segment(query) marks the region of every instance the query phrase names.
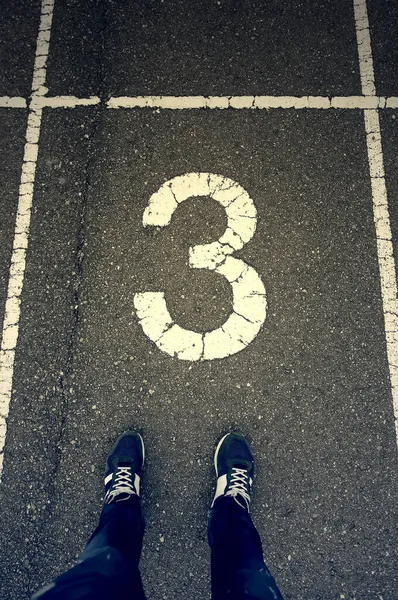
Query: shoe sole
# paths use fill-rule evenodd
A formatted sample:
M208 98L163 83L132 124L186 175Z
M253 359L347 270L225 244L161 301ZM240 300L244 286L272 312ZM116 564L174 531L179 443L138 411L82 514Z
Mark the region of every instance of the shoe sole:
M215 451L214 460L214 464L217 477L218 477L218 473L217 462L219 451L225 439L229 436L231 432L230 432L223 436L219 442Z
M143 457L142 468L144 467L145 461L145 445L142 437L137 431L136 433L139 437L141 441L142 447Z

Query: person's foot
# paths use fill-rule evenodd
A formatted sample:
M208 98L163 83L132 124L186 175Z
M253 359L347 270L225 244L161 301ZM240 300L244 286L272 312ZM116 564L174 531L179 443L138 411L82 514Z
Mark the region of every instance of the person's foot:
M250 497L251 486L253 482L254 468L254 459L248 443L242 434L235 433L227 433L220 441L216 449L214 460L215 468L217 476L217 485L212 507L218 498L222 496L231 497L243 508L249 511Z
M105 475L105 491L104 504L109 504L127 500L134 496L140 496L140 479L144 461L145 453L143 440L140 434L136 432L128 431L119 437L109 454L107 460Z

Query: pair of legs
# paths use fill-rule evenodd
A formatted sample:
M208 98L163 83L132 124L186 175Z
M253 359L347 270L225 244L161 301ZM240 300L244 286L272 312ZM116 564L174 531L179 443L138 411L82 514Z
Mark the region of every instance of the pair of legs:
M144 459L144 445L138 433L126 432L116 443L108 458L105 481L105 500L98 525L76 565L36 594L32 600L98 600L114 598L118 600L145 600L139 569L139 564L144 532L144 521L141 507L139 483ZM264 563L261 540L249 513L250 493L254 469L254 461L249 447L242 435L232 433L222 438L216 450L215 463L217 478L217 487L213 503L209 513L208 536L211 552L211 574L212 600L283 600L273 578Z

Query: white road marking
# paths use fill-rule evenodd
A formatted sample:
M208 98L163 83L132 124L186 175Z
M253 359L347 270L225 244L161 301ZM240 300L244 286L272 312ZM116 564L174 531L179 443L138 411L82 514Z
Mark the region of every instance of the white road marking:
M183 360L195 361L212 360L216 358L224 358L242 350L250 344L259 332L266 318L266 296L264 286L256 271L243 261L230 256L234 251L242 248L254 235L257 222L257 212L252 200L242 186L227 177L210 173L189 173L174 178L164 183L157 192L152 195L144 212L142 225L164 227L170 224L172 216L179 204L192 197L208 196L224 207L227 215L227 229L217 242L195 246L189 249L189 264L191 268L212 270L227 279L232 286L233 300L233 312L221 327L210 332L200 333L184 329L173 321L168 310L163 292L146 292L135 294L134 303L136 313L144 332L163 352Z
M1 97L0 98L0 108L26 108L27 106L27 102L25 98L19 97L15 97L3 96Z
M362 94L369 96L376 96L373 61L372 54L368 15L367 9L366 0L354 0L354 10L359 62L361 82Z
M178 110L201 109L262 109L266 110L277 109L392 109L398 108L398 97L390 97L370 95L362 95L358 96L338 96L334 97L312 96L295 97L291 96L208 96L150 96L128 97L114 97L109 99L106 104L107 108L114 109L130 109L145 108ZM71 96L58 96L50 97L43 95L33 98L33 105L38 108L72 108L78 106L91 106L101 104L101 99L97 96L82 98ZM0 97L0 108L27 108L27 99L20 97L5 97Z
M295 97L291 96L208 96L148 96L126 97L113 97L108 100L107 107L116 109L125 108L131 109L138 108L169 109L176 110L199 109L226 109L230 108L237 109L331 109L357 109L396 108L398 104L398 98L369 95L359 96L338 96L334 97L312 96Z
M367 147L372 191L374 220L376 232L378 260L380 275L388 361L393 402L396 436L398 444L398 306L396 273L386 187L379 115L376 109L370 110L366 109L364 113ZM373 94L376 98L376 93L369 24L366 0L354 0L354 8L362 92L368 96ZM390 108L395 104L390 102Z
M73 108L77 106L89 106L96 105L100 104L101 100L98 96L94 96L87 98L78 98L74 96L59 96L51 97L43 96L40 96L32 98L32 106L36 108Z
M41 6L41 15L36 50L32 84L32 103L30 107L27 124L25 144L14 237L4 318L0 354L0 478L2 471L5 440L10 401L12 389L15 353L19 330L21 298L25 271L26 254L28 243L36 167L42 112L42 108L34 107L34 101L44 96L47 91L45 86L46 74L46 65L48 54L54 4L54 0L43 0Z

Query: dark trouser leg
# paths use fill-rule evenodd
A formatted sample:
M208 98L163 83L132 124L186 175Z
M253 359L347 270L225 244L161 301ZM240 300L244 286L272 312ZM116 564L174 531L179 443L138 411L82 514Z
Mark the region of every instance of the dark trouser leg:
M90 539L83 553L78 560L76 565L56 579L48 586L36 594L32 600L109 600L114 597L120 600L145 600L138 566L141 552L144 529L144 523L139 497L134 497L128 500L104 506L100 518L99 524Z
M261 540L248 512L237 504L232 497L221 497L216 502L209 515L209 542L211 550L212 600L283 600L275 581L264 563Z

